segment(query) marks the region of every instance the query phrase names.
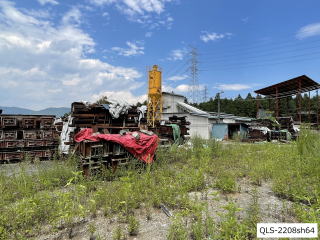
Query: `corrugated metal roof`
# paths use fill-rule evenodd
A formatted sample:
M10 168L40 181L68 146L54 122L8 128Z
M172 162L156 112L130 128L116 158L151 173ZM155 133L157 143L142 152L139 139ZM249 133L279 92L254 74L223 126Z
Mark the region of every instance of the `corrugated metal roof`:
M206 112L188 104L183 102L177 102L178 106L185 110L192 115L193 115L210 118L211 119L218 119L218 113L216 112ZM236 116L232 114L222 113L220 113L220 119L233 119L237 121L251 122L252 120L252 118Z
M300 93L308 92L314 90L318 89L320 88L320 84L319 84L307 76L303 75L298 77L269 86L262 89L256 90L255 93L260 94L266 96L277 97L275 96L282 95L291 96Z
M188 112L191 113L195 113L205 115L210 116L210 114L197 108L183 102L177 102L177 104Z

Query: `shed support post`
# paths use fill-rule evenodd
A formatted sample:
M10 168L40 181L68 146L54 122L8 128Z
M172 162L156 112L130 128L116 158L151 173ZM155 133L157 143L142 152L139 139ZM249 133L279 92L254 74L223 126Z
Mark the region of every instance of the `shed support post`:
M259 116L260 103L260 99L258 94L256 97L256 109L257 107L256 114L256 118L260 117Z
M308 99L309 97L308 102L308 114L309 122L311 125L311 105L310 100L311 102L310 96L310 92L309 90L309 94Z
M317 88L316 94L317 108L317 127L319 130L319 119L320 121L319 117L320 119L319 105L319 101L320 101L318 93L318 89Z
M299 122L301 123L302 119L301 118L301 79L299 79L298 82L298 92L296 96L297 100L297 106L298 104L297 110Z
M278 87L275 88L276 92L275 107L275 113L276 117L279 117L279 104L278 91Z

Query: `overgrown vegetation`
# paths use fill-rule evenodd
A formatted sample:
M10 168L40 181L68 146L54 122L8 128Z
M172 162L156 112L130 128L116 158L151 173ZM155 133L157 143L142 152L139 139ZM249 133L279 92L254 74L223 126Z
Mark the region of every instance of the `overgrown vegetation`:
M242 144L238 143L223 145L212 140L207 141L197 138L193 139L191 145L179 146L174 145L168 149L158 149L157 160L152 166L139 169L131 168L120 170L115 173L107 172L100 177L85 179L77 169L74 158L55 162L54 167L47 169L39 167L35 173L28 173L23 164L19 173L12 176L0 173L0 239L34 239L43 231L42 226L50 226L50 231L72 226L78 220L90 216L94 217L102 212L105 218L117 216L120 225L113 233L113 239L125 239L127 235L139 235L139 223L134 214L135 209L147 206L147 218L151 219L150 208L158 208L163 203L175 212L167 237L169 239L255 239L255 225L261 218L257 201L257 193L253 192L249 209L240 209L233 201L222 207L219 219L213 218L207 205L208 201L216 201L212 198L208 200L208 189L216 189L227 196L238 192L238 182L242 179L247 179L254 185L260 186L264 181L272 182L273 191L280 197L294 202L292 211L299 222L320 222L320 134L307 130L303 130L297 142L290 144ZM202 192L200 200L190 196L190 192ZM239 217L239 212L246 212L245 217ZM91 233L96 230L92 226Z

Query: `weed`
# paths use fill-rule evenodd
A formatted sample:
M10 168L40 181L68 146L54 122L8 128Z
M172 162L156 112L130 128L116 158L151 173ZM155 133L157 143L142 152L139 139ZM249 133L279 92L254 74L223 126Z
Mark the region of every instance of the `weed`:
M136 228L136 222L130 218L135 209L146 203L146 217L150 219L152 206L157 207L163 204L174 210L175 215L184 215L174 218L168 234L168 239L186 239L190 236L195 239L250 239L255 230L254 225L259 219L259 215L256 192L253 194L247 218L241 221L236 217L240 209L231 203L224 208L225 214L221 215L222 221L215 223L205 209L189 198L189 192L196 191L203 191L201 202L207 199L207 188L213 186L225 193L236 192L237 188L236 180L244 176L258 185L267 180L272 182L272 188L277 195L295 201L294 212L300 222L320 222L320 189L319 185L320 179L319 149L320 135L303 129L297 143L283 145L270 143L264 144L231 144L226 147L212 140L207 141L199 138L192 139L192 144L185 146L173 146L167 149L158 149L156 162L151 166L149 165L137 168L133 165L126 169L120 169L116 173L106 172L106 176L89 179L84 179L76 167L77 157L70 155L66 161L55 161L50 169L41 167L40 162L32 165L38 170L32 173L28 172L25 164L21 164L21 171L11 176L0 173L0 239L22 239L31 238L37 235L43 225L52 226L50 230L71 225L75 220L101 211L108 217L118 215L123 217L123 221L133 225L132 229ZM115 239L123 239L124 235L122 230L119 226L113 235ZM184 221L189 221L191 225L186 225ZM207 184L213 179L213 184Z
M140 224L138 220L136 219L134 215L132 215L128 217L128 229L129 235L134 236L138 235Z
M218 232L219 238L217 239L247 239L246 234L247 230L247 226L239 221L237 215L236 215L241 209L237 207L235 203L231 202L223 208L226 210L226 213L221 215L222 219L218 227L219 229L219 234Z
M222 176L218 178L214 185L216 187L222 191L222 192L226 193L230 193L235 192L237 188L236 187L236 182L234 177L227 175L222 175Z
M117 226L117 227L114 231L112 235L112 239L115 240L123 240L127 239L127 238L122 229L121 226Z
M181 217L176 217L173 221L171 225L170 224L169 232L167 238L169 240L184 240L188 238L188 232L186 227L185 226Z
M92 235L96 232L96 226L92 223L91 222L88 226L88 230L91 236Z

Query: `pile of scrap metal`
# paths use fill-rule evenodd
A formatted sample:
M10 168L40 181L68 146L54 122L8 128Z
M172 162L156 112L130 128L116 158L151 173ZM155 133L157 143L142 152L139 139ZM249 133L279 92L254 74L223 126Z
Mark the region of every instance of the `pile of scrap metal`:
M172 144L174 143L179 144L183 143L187 136L189 136L188 130L189 130L188 126L190 125L190 122L186 121L186 117L185 116L181 117L175 116L175 115L171 117L170 116L168 121L163 121L159 124L152 128L149 127L149 130L155 132L160 138L160 143L163 145Z
M68 118L63 123L61 134L61 143L59 147L61 153L67 154L70 153L77 153L80 157L80 165L85 175L90 175L98 171L103 167L115 169L119 165L126 165L132 157L137 158L144 162L151 162L158 143L158 139L173 142L178 139L183 139L187 133L186 122L185 118L180 118L174 117L166 123L164 122L153 129L148 129L145 114L146 110L145 106L139 107L133 106L123 101L117 101L109 100L110 104L91 104L84 102L73 102L71 108L71 113ZM144 153L144 150L148 152L150 148L154 150L150 152L149 160ZM85 131L85 137L83 137Z
M252 122L248 130L248 141L271 141L275 140L284 142L288 141L293 140L297 137L299 130L294 124L292 117L280 117L275 120L269 118L265 119L258 119Z
M20 161L28 157L31 160L37 158L41 160L51 159L58 145L58 135L53 124L55 116L51 115L16 115L0 114L0 163L7 163Z

